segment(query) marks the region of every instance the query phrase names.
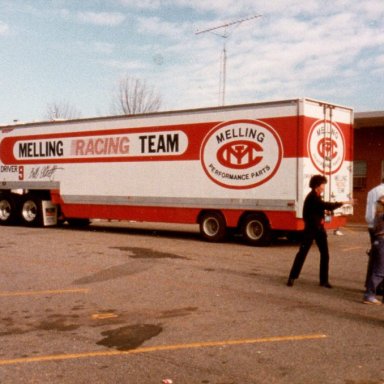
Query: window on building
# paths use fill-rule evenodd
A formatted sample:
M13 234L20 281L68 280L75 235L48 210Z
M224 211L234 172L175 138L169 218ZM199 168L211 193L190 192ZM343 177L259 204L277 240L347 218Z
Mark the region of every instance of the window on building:
M361 189L366 188L367 174L367 162L362 160L356 160L355 162L354 160L353 181L353 185L354 189Z

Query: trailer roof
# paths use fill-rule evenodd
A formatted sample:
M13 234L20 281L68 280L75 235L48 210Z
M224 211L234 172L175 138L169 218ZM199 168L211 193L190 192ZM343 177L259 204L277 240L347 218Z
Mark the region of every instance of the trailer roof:
M330 105L341 108L352 110L352 108L315 99L307 98L291 98L293 99L288 99L250 103L221 106L217 106L198 108L190 109L174 110L155 112L135 114L133 115L113 115L72 119L60 119L44 121L45 120L40 121L24 122L16 121L10 124L0 125L1 129L8 128L27 127L56 124L54 125L61 124L81 122L88 122L97 121L130 119L128 118L136 119L142 117L147 117L164 116L172 114L212 112L212 111L229 110L241 107L248 108L254 106L275 106L281 104L297 103L301 101L307 101L326 105Z

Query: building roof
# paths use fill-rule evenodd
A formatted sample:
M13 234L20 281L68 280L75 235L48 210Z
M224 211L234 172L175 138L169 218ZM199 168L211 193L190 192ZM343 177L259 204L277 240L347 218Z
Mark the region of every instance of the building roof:
M365 128L380 127L384 127L384 111L374 111L372 112L356 112L354 115L354 128L356 129Z

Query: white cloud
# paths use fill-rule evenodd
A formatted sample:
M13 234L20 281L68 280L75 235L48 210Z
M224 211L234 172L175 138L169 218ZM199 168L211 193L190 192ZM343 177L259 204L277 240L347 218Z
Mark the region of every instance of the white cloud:
M138 25L138 29L140 33L151 34L157 36L165 36L169 38L178 39L182 39L185 34L193 34L193 29L191 23L173 23L161 20L159 17L140 17L137 19Z
M135 8L152 10L157 9L161 6L162 3L161 0L139 0L141 1L133 0L119 0L119 3L125 6ZM165 5L164 2L163 5Z
M380 67L384 68L384 54L380 54L382 55L377 56L375 60L375 64L379 67Z
M332 8L330 1L325 9L319 9L319 1L305 2L290 2L290 8L283 12L287 2L268 2L267 8L273 12L280 10L282 12L269 14L261 20L244 23L227 39L227 99L236 102L250 101L261 94L268 99L278 97L317 96L317 95L334 97L341 84L345 87L360 78L365 69L374 67L378 69L377 59L373 62L369 57L360 69L358 63L362 58L362 54L368 49L375 51L380 50L383 43L384 34L377 33L377 23L367 28L368 20L355 10L351 10L351 2L345 1ZM202 66L210 66L210 70L200 71L200 75L209 79L215 89L218 90L219 68L219 53L222 48L221 40L207 35L200 35L201 41L209 41L213 44L193 44L191 50L199 48L199 59ZM356 89L349 85L350 94ZM347 96L347 89L341 93Z
M30 8L11 6L16 18L8 16L0 21L0 37L15 30L21 35L34 36L40 47L62 44L66 53L62 58L77 68L76 92L95 95L93 100L89 99L84 104L103 103L101 96L95 97L98 91L112 86L113 80L126 75L146 80L164 95L164 106L169 109L198 107L219 104L219 80L223 38L211 33L195 35L196 31L259 14L263 17L244 22L235 27L227 40L227 104L282 98L307 96L355 106L372 104L382 106L384 102L382 89L384 60L384 0L235 0L208 1L204 0L151 0L75 1L61 0L43 7L44 0L36 1L29 0ZM115 27L105 29L103 35L96 34L94 26ZM22 44L16 44L12 46L23 57ZM61 79L53 75L57 69L55 65L49 65L53 78ZM40 68L39 58L35 57L35 68ZM69 86L63 83L57 86L57 90ZM60 28L59 23L72 24ZM90 83L89 77L99 80ZM18 14L23 17L18 23ZM89 90L97 83L93 92ZM22 67L19 72L29 69ZM14 72L11 67L9 77Z
M77 12L77 19L81 22L86 23L103 26L116 26L121 24L125 19L125 15L121 13L117 12Z
M98 53L106 55L110 55L114 53L116 46L112 43L96 41L92 42L88 42L78 41L79 42L75 43L81 51L88 53L92 52L93 53Z
M357 2L357 7L358 13L361 17L365 17L371 20L378 20L381 24L383 19L384 13L384 8L383 1L381 0L368 0L370 1L365 1Z
M111 43L103 42L94 42L92 45L92 49L96 52L102 53L105 54L109 54L113 53L114 49L115 49L115 45Z
M111 60L113 59L109 60L102 61L103 64L109 67L116 69L120 71L126 71L126 72L130 71L134 71L143 70L147 69L147 65L140 61L136 60L124 60L126 61L118 60Z
M10 26L9 28L8 24L4 23L5 22L0 21L0 36L4 36L8 35L10 31Z

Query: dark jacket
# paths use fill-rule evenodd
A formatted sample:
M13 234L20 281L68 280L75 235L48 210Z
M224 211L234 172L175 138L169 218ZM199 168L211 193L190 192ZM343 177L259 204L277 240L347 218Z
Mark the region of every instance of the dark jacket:
M323 228L325 213L325 211L332 211L342 206L344 203L334 202L324 202L320 196L318 196L314 189L305 198L303 209L303 218L307 229L317 230Z

